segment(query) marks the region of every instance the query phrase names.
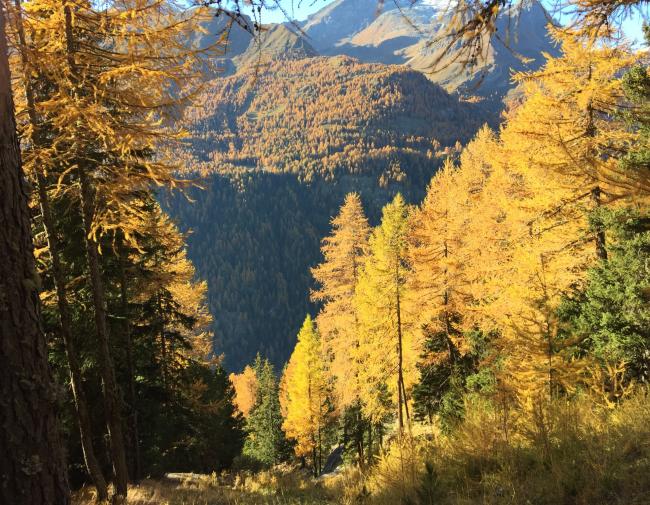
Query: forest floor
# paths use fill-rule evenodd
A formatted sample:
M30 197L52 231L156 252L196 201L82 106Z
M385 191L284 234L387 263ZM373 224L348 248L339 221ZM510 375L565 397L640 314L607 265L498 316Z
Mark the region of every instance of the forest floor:
M197 475L180 481L167 479L159 480L147 479L129 488L128 505L302 505L335 504L341 503L341 497L332 485L312 478L302 471L295 471L288 472L263 472L256 474L240 474L223 479L214 475ZM73 496L73 505L96 505L94 489L87 488L79 491Z

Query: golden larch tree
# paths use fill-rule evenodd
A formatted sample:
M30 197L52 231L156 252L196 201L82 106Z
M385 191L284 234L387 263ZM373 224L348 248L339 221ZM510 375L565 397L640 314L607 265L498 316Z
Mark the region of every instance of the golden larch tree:
M381 422L395 407L400 429L404 427L404 416L409 420L408 391L416 377L415 364L419 351L407 327L404 314L405 285L408 273L407 252L408 219L409 209L400 193L382 211L382 222L372 231L369 241L369 249L357 286L354 299L360 325L360 360L363 364L359 371L359 380L364 413L374 422Z
M323 262L311 270L313 276L319 287L311 293L312 301L325 303L316 319L325 354L331 361L328 369L334 378L335 395L338 408L343 409L359 400L358 370L361 365L358 354L359 340L359 322L353 301L355 289L361 271L364 254L366 253L370 228L364 213L360 197L357 193L350 193L346 197L338 215L332 221L332 233L322 241Z
M319 475L322 468L322 448L324 431L329 421L331 410L331 402L326 369L319 334L312 319L308 314L301 328L296 345L285 370L286 378L283 382L284 408L284 417L283 428L287 437L295 441L295 452L298 457L311 457L314 474Z
M229 378L235 390L235 404L240 412L246 417L247 417L250 411L255 404L257 391L257 377L253 368L249 365L247 365L240 374L231 373Z

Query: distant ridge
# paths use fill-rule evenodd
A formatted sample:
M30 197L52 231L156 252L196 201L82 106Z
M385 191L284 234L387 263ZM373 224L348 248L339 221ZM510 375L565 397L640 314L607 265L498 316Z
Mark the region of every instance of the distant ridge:
M444 28L449 19L446 0L435 0L418 2L412 6L404 0L402 8L398 10L393 2L386 2L382 11L377 13L377 0L335 0L296 26L290 23L266 25L258 39L235 24L228 32L229 39L225 54L219 64L226 76L251 66L258 67L279 59L299 59L320 56L350 56L362 62L402 65L424 73L428 79L444 87L447 91L479 96L491 103L491 108L498 113L503 107L502 101L512 88L511 71L536 70L543 62L543 53L555 55L559 52L547 35L547 27L550 17L541 5L536 3L523 10L516 19L509 19L505 15L497 24L497 35L484 42L486 47L484 64L474 68L464 68L458 63L447 66L449 59L442 61L435 72L433 67L440 53L442 43L433 43ZM194 43L205 44L212 42L226 30L229 18L222 14L206 23L206 34L197 35ZM250 19L242 15L242 21L250 23Z
M252 66L244 67L232 76L214 79L189 115L193 162L192 166L196 171L212 173L243 169L295 174L308 180L317 175L327 178L350 174L379 177L414 178L425 185L435 168L434 151L469 139L489 117L481 107L461 102L418 72L402 66L362 63L348 56L272 60L260 73ZM287 32L280 27L278 40L282 43ZM307 51L306 47L298 44L296 51Z
M318 52L314 49L304 37L296 32L288 26L283 24L272 25L260 34L259 40L251 39L248 47L244 52L233 58L233 62L238 69L244 69L251 65L265 64L275 60L289 60L306 58L318 56Z
M542 6L536 3L523 10L515 20L504 16L497 24L497 33L502 40L495 36L484 42L487 48L483 64L476 68L461 68L461 64L453 64L445 68L449 58L440 62L439 71L433 73L433 65L441 51L442 43L432 43L443 31L450 17L445 8L448 2L417 2L402 9L388 8L369 22L362 16L356 25L345 23L335 30L330 28L331 20L327 6L304 22L302 27L306 34L314 39L320 52L325 55L345 54L367 62L377 62L389 64L402 64L426 74L429 79L440 84L449 91L457 91L465 95L478 95L492 100L499 104L512 87L511 71L535 70L543 63L543 53L558 54L557 49L547 35L549 16ZM332 4L339 16L352 17L353 0L340 0Z

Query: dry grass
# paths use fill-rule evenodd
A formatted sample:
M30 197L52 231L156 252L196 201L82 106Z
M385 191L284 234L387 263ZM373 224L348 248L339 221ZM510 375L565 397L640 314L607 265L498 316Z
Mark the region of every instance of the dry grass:
M352 468L315 480L305 471L289 467L282 467L255 474L247 473L219 476L205 476L192 482L177 483L145 481L131 489L129 503L137 505L312 505L320 504L415 505L650 505L650 397L644 390L614 410L597 406L588 400L547 404L527 415L510 412L505 414L487 404L468 405L466 421L450 436L444 436L429 429L414 430L411 437L394 438L368 474ZM78 493L73 503L77 505L91 505L94 493L86 490Z
M401 443L395 442L381 459L367 482L372 495L369 503L376 505L470 505L650 505L650 398L644 390L617 408L612 410L595 405L588 399L572 402L559 402L541 406L532 413L505 416L500 412L485 405L469 406L466 422L450 437L437 437L433 440L404 438Z
M138 485L129 487L128 505L310 505L336 503L331 495L305 472L287 468L278 468L271 471L267 471L256 474L242 473L232 476L207 476L183 482L144 480ZM73 505L95 505L95 492L90 488L85 488L73 495Z

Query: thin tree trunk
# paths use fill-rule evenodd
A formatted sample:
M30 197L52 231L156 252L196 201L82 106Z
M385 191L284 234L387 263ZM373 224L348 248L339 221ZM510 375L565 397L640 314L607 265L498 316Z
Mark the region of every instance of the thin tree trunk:
M164 310L163 309L160 293L156 294L157 302L157 308L158 312L157 314L159 326L159 333L161 349L160 363L161 367L161 374L163 385L166 388L168 384L167 361L168 363L167 348L167 344L165 332ZM158 262L156 253L156 263Z
M80 434L82 450L86 467L91 478L96 487L99 501L104 501L108 499L107 483L97 459L94 451L91 419L84 389L81 368L73 339L71 319L64 273L60 258L60 251L52 216L44 178L41 173L37 175L37 183L41 210L48 244L52 261L52 270L57 297L62 336L64 342L69 369L71 386Z
M363 441L364 437L363 420L362 414L360 408L358 408L356 414L356 428L354 432L356 441L358 457L359 466L362 470L364 467L364 446Z
M595 235L596 251L597 258L601 260L607 260L607 253L605 241L605 232L599 225L599 229L597 230ZM587 115L588 117L586 129L586 136L593 137L598 133L594 121L594 109L592 101L590 100L587 105ZM597 184L591 191L591 196L595 209L598 209L601 205L601 189ZM589 63L588 74L588 78L590 82L592 78L592 65Z
M321 473L322 469L322 443L321 428L319 423L318 432L318 465L317 475L318 477Z
M396 295L397 328L398 344L398 377L397 381L398 395L398 418L400 434L404 427L404 421L403 417L402 406L406 402L403 375L403 355L402 334L400 293L398 284ZM399 284L399 279L398 272L396 272L396 283ZM408 419L408 410L406 410L407 421ZM397 265L396 270L400 267Z
M64 454L58 429L56 410L56 394L47 360L47 346L40 324L40 314L38 292L38 278L34 264L27 192L24 180L18 139L16 133L13 98L11 91L5 25L6 3L0 0L0 259L0 368L0 503L20 505L63 505L70 503Z
M128 305L128 298L126 274L124 266L124 260L120 256L120 291L125 337L128 383L129 423L130 440L133 454L131 468L131 478L134 482L138 482L141 477L141 458L139 442L138 417L138 413L136 405L136 399L134 375L133 350L131 335L131 329Z
M106 318L106 303L104 297L104 288L99 265L98 245L91 234L94 215L94 189L82 166L79 172L81 190L81 207L85 236L86 253L89 271L95 316L95 322L98 341L98 350L105 408L107 419L107 428L109 433L111 456L115 479L115 493L113 497L113 502L125 502L127 497L128 475L123 434L119 393L110 348L108 329ZM77 76L74 54L75 50L71 8L67 1L63 0L63 10L65 22L65 36L67 61L72 78L76 84ZM72 92L77 93L78 89Z
M599 260L607 261L608 256L606 246L606 241L605 232L600 223L595 233L596 255ZM591 194L592 201L596 210L602 205L601 200L601 190L599 186L597 186L592 189Z
M107 484L95 455L92 439L92 427L85 394L83 387L81 370L73 339L72 326L65 279L65 275L60 256L60 249L46 186L46 181L42 173L36 173L37 187L44 228L52 263L52 271L57 297L62 338L64 342L69 369L71 386L80 434L82 450L87 470L97 490L99 500L104 501L108 499ZM40 142L39 124L36 116L35 101L31 79L28 69L29 63L26 54L26 41L22 19L20 0L15 0L16 16L23 69L23 75L28 115L32 130L32 144L38 146Z
M87 260L90 273L90 279L95 316L100 372L102 379L103 393L107 419L107 424L110 440L111 455L115 477L115 501L126 500L127 493L128 473L122 427L121 402L111 354L108 329L106 318L106 306L103 282L101 276L99 261L98 245L92 235L92 224L94 216L94 193L87 176L82 169L80 173L81 193L81 203L84 229Z
M407 424L410 431L410 416L409 412L407 395L406 393L404 381L402 379L402 387L404 406L406 416Z
M367 459L368 465L369 467L372 463L372 450L373 446L372 427L372 422L371 420L368 424L368 436L367 455Z
M166 388L168 384L167 369L167 346L164 327L164 325L161 321L160 337L161 345L161 374L164 388ZM159 308L160 312L163 310Z

